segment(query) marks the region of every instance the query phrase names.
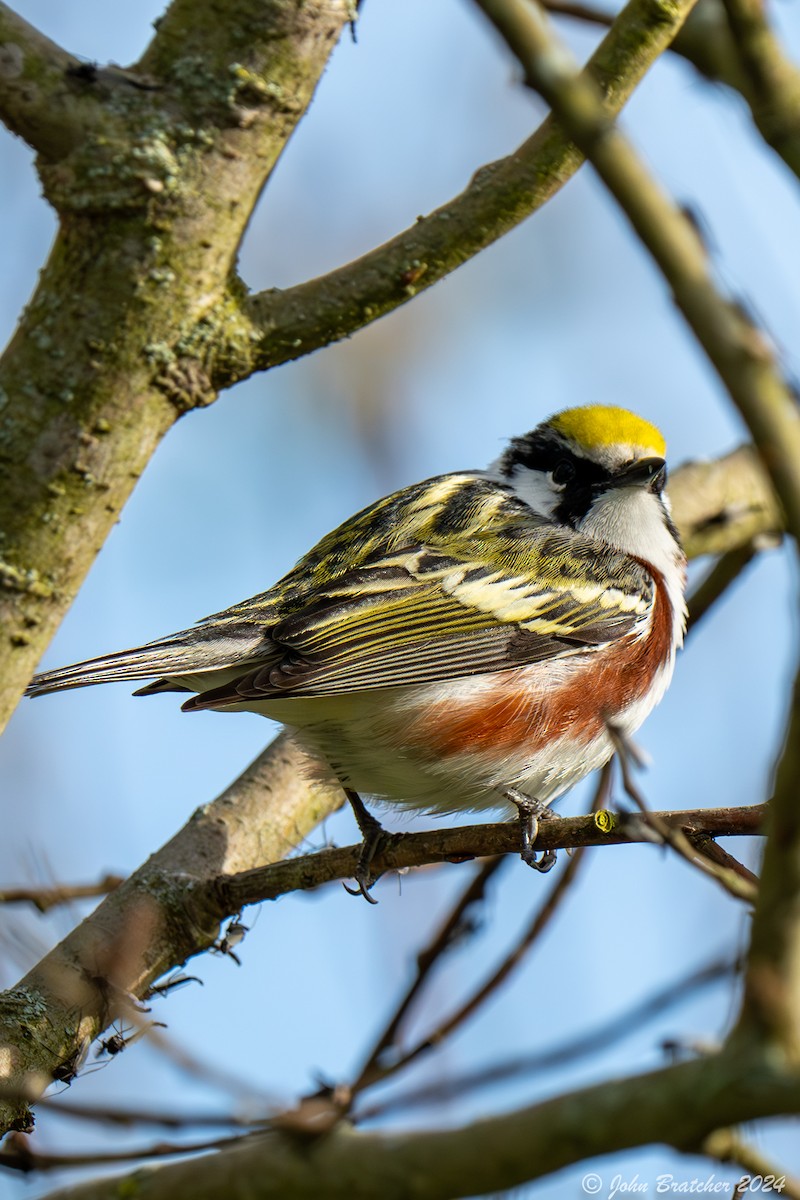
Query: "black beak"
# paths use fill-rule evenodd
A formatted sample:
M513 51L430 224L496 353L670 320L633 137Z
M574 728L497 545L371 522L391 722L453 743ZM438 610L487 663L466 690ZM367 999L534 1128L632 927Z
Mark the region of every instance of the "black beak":
M644 487L655 493L661 493L666 483L667 475L667 467L664 459L657 457L652 457L643 459L639 459L620 471L613 479L614 486L635 486Z

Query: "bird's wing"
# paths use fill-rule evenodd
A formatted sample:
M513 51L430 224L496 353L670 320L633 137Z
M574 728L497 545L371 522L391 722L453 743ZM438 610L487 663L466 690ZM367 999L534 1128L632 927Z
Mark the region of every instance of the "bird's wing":
M648 625L654 598L652 577L634 560L539 517L510 491L479 472L436 477L378 501L326 536L273 589L207 618L194 627L143 646L35 676L27 692L33 694L112 681L158 679L140 691L200 690L185 707L223 707L252 698L328 695L368 688L441 680L502 669L636 635Z
M528 521L500 531L495 529L489 539L447 535L447 552L429 544L412 546L374 559L319 589L269 630L273 650L229 682L186 701L186 709L215 708L272 698L312 697L444 680L500 670L593 648L646 631L654 602L654 585L650 574L635 561L549 523Z

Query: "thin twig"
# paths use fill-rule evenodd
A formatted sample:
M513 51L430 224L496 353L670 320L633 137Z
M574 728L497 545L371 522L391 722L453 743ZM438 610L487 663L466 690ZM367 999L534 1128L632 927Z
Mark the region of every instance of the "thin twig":
M756 889L758 885L758 876L726 850L707 834L699 833L686 833L687 839L702 856L722 867L732 871Z
M733 974L739 967L738 960L727 957L690 972L608 1020L577 1036L544 1050L499 1061L407 1091L396 1097L360 1109L357 1114L358 1120L370 1120L398 1110L419 1105L445 1101L455 1096L461 1096L476 1089L533 1073L554 1069L592 1056L638 1032L644 1025L685 1000L692 994Z
M739 871L712 861L693 845L686 833L663 820L649 809L643 795L634 781L631 768L632 757L630 744L613 725L608 724L609 733L616 746L625 792L634 802L644 817L647 824L659 837L689 863L714 879L731 895L753 905L757 897L757 887Z
M614 14L605 12L588 5L580 3L574 3L569 0L540 0L542 7L554 15L569 17L606 28L610 27L614 20Z
M218 1128L266 1126L272 1114L263 1113L258 1116L250 1116L234 1113L188 1113L160 1111L150 1107L140 1109L115 1107L107 1104L65 1103L62 1098L45 1096L37 1100L37 1107L47 1109L60 1116L88 1122L101 1123L123 1126L156 1125L171 1129L192 1128Z
M507 979L539 939L555 914L575 878L583 856L583 849L579 848L575 852L553 888L515 945L489 977L447 1018L412 1048L389 1064L381 1064L378 1056L373 1056L369 1071L363 1070L352 1090L353 1096L375 1082L384 1080L404 1068L425 1052L438 1045L457 1028L468 1020L478 1009ZM612 768L609 762L600 773L591 808L592 814L598 812L610 793Z
M434 1046L439 1044L456 1029L467 1021L506 980L539 940L560 906L574 881L582 861L585 848L577 848L561 875L515 945L492 973L457 1009L426 1037L383 1072L381 1078L395 1073ZM600 772L590 810L592 815L600 811L610 794L612 775L612 763L608 762Z
M719 557L703 580L695 588L688 600L689 614L687 631L694 630L717 602L743 573L756 556L760 547L751 543L730 551Z
M59 1169L133 1162L139 1160L191 1154L205 1151L222 1149L250 1135L244 1134L193 1143L156 1143L147 1147L114 1152L88 1152L77 1154L42 1153L32 1150L26 1136L19 1134L11 1134L4 1143L5 1149L0 1152L0 1167L26 1174L36 1171L43 1172Z
M575 878L584 856L584 849L578 849L572 856L542 905L515 946L492 973L455 1011L419 1042L381 1072L379 1079L385 1079L401 1070L437 1045L473 1016L481 1006L505 981L539 939L555 914Z
M734 1195L751 1195L750 1183L754 1178L781 1180L781 1186L768 1189L786 1200L800 1200L800 1181L789 1176L780 1168L771 1163L758 1149L742 1139L736 1130L728 1128L716 1130L705 1139L700 1147L700 1152L723 1163L734 1163L743 1168L746 1174L734 1191Z
M96 883L92 884L42 886L43 887L17 887L0 889L0 904L30 903L42 913L46 912L55 907L75 900L103 896L114 890L124 882L124 877L109 873Z
M395 1042L396 1036L407 1013L424 986L431 972L464 929L467 910L484 899L488 882L506 860L496 855L482 863L452 909L447 918L428 945L417 957L417 970L414 978L398 1004L386 1026L365 1058L363 1065L349 1090L351 1096L355 1096L372 1082L374 1078L382 1076L381 1058Z

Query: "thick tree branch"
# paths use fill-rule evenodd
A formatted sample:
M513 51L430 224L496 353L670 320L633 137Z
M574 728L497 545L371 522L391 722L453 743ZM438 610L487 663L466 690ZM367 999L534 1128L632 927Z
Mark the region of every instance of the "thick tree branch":
M425 290L528 217L556 193L581 165L583 157L552 121L548 120L514 154L480 169L463 193L371 253L322 277L283 291L272 290L244 298L232 295L227 326L227 347L208 369L217 386L221 387L346 337ZM585 68L603 95L609 115L619 111L652 63L668 45L692 4L690 0L630 0Z
M221 907L210 884L221 873L242 871L259 863L276 861L295 847L343 798L338 788L329 792L305 783L302 756L286 736L278 738L218 799L197 810L184 828L113 893L10 991L0 994L0 1083L19 1094L35 1094L56 1077L63 1077L77 1068L79 1058L90 1040L118 1016L126 1016L133 996L142 996L153 979L213 943L229 910ZM3 1131L25 1119L25 1104L0 1101L0 1127Z
M52 160L60 158L71 149L83 133L83 122L80 115L82 87L77 79L70 82L69 72L79 67L78 60L49 39L14 12L7 4L0 2L0 118L10 130L24 139L31 147Z
M800 803L800 670L795 680L784 748L777 768L774 792L767 819L768 838L763 863L763 880L753 922L750 957L745 982L745 1003L738 1036L754 1033L767 1038L787 1054L796 1067L800 1066Z
M671 474L669 493L673 512L687 555L691 559L710 554L722 554L745 547L767 544L780 536L784 528L784 518L764 464L751 447L744 446L716 460L686 463Z
M69 78L81 104L82 135L66 155L38 159L45 194L60 215L59 232L35 293L0 364L3 428L0 434L0 528L2 551L0 566L0 721L2 727L158 442L183 411L213 401L215 389L183 338L227 296L232 268L251 211L288 138L307 107L336 38L350 16L349 0L231 0L222 18L210 2L205 35L193 31L196 7L182 2L167 14L137 72L87 69ZM180 30L195 53L176 57Z
M190 1194L193 1200L214 1200L230 1192L231 1180L247 1180L247 1200L375 1200L437 1200L501 1192L554 1172L571 1163L633 1147L659 1142L680 1148L699 1145L713 1129L780 1113L800 1111L800 1082L759 1058L727 1054L577 1091L552 1100L453 1129L382 1134L363 1133L341 1126L328 1136L306 1141L278 1134L255 1135L209 1157L136 1173L136 1200L169 1200ZM85 1183L51 1194L47 1200L106 1200L112 1185L104 1180Z

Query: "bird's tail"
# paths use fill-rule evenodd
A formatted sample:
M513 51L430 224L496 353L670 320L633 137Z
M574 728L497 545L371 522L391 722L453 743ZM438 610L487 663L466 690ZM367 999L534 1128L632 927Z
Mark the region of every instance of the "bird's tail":
M135 648L91 659L35 675L26 689L26 696L36 696L62 690L120 681L131 681L167 677L160 686L152 686L142 691L169 690L188 690L180 685L170 685L168 677L196 675L222 670L248 658L260 638L251 631L247 637L219 636L209 637L201 627Z

